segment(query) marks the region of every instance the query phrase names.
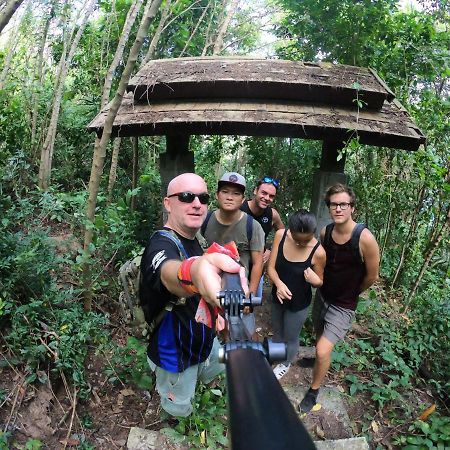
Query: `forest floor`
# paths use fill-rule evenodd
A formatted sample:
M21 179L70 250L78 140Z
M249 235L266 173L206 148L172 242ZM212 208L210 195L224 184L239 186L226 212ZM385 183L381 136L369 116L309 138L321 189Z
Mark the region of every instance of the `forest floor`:
M72 448L90 448L87 443L98 449L125 449L130 427L139 427L155 430L172 426L173 422L161 413L158 395L154 392L142 390L131 384L121 382L111 383L105 369L115 370L107 354L100 354L92 349L86 362L86 378L90 386L91 394L87 400L79 399L75 390L64 380L53 383L26 385L24 373L15 368L0 366L0 390L9 393L8 399L0 410L0 425L3 430L6 426L13 436L11 448L24 448L25 444L31 437L45 444L43 448L53 449ZM292 365L290 370L281 381L282 386L308 386L311 379L312 369L301 367L297 363ZM322 415L320 427L313 430L322 438L345 437L340 435L340 423L332 420L327 420L326 415ZM267 303L256 311L258 334L262 337L271 335L270 316L270 307ZM118 345L124 346L128 336L125 327L116 325L111 328L112 338ZM350 419L356 423L361 416L361 409L367 412L367 404L362 399L349 408ZM327 386L336 386L344 392L340 382L341 374L331 373L327 380ZM110 311L112 324L119 324L119 318L114 316L117 312Z
M52 383L26 385L25 370L6 366L4 358L0 358L0 391L8 394L6 400L0 400L0 431L7 429L12 434L10 449L33 449L42 447L25 447L25 443L32 437L44 444L42 448L51 449L75 448L82 449L125 449L128 435L131 427L140 427L155 430L174 426L173 421L164 417L159 406L159 399L157 393L140 389L131 383L116 381L115 385L110 382L110 375L114 370L114 365L107 354L98 352L92 347L86 362L86 377L91 392L87 400L79 398L78 393L68 381L59 379ZM393 448L388 439L382 439L383 434L388 436L391 432L375 408L373 402L360 392L352 398L345 394L348 390L344 380L346 369L338 371L330 371L325 382L326 386L334 387L341 393L348 413L353 435L360 435L369 428L376 442L381 443L387 448ZM306 424L316 439L335 439L349 436L342 435L342 424L325 410L315 416L317 420ZM117 305L110 302L108 307L105 298L104 305L97 305L102 311L110 314L112 339L120 346L125 346L128 336L126 328L120 324ZM297 361L281 381L282 386L308 386L312 375L312 368L301 367ZM267 300L264 305L256 310L258 333L262 337L271 335L270 307ZM347 338L352 339L355 333L360 335L366 333L358 324ZM170 450L172 446L168 441L163 448ZM265 298L271 293L266 287ZM3 446L0 438L0 449L9 448Z

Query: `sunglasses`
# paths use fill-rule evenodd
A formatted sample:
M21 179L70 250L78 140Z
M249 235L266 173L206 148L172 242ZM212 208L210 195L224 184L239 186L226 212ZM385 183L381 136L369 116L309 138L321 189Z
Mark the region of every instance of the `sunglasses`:
M273 184L277 189L280 185L280 181L271 177L266 176L261 179L262 184L263 183L266 183Z
M199 194L195 194L191 192L187 191L185 192L181 192L169 195L168 194L168 198L172 197L177 196L179 201L185 203L191 203L196 199L194 198L198 197L200 203L203 204L208 204L209 200L210 200L210 196L208 193L204 192Z

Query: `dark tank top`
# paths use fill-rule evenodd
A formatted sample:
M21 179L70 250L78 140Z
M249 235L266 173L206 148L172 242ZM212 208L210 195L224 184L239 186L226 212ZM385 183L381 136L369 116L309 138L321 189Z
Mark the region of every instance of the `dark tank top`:
M256 221L260 223L260 224L263 229L265 236L266 241L268 235L272 229L273 212L271 207L267 207L263 212L263 214L259 216L255 216L251 210L248 204L248 200L245 200L243 204L241 205L240 209L248 214L253 217Z
M324 278L323 285L320 289L322 295L325 301L334 305L353 310L357 309L356 308L362 282L366 274L365 264L356 258L355 253L351 245L351 239L343 244L337 244L330 235L329 243L324 243L327 261L324 271Z
M309 306L312 298L311 284L306 281L304 277L304 270L311 266L312 258L320 243L316 244L305 261L301 262L292 262L287 260L284 255L283 249L287 232L286 228L278 248L278 252L275 264L275 269L281 281L288 287L292 294L292 299L284 301L281 306L291 311L299 311ZM277 289L275 285L272 286L272 300L279 304L279 301L276 295Z

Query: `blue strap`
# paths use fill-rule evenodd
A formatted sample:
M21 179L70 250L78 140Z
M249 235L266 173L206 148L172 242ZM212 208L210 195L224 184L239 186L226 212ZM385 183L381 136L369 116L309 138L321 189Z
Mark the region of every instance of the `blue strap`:
M183 245L180 240L173 231L165 230L158 230L154 232L169 239L176 245L180 253L180 256L184 257L184 259L188 259L189 257Z
M251 239L252 241L253 229L253 217L249 214L247 214L247 220L246 227L247 239L250 245L250 243Z

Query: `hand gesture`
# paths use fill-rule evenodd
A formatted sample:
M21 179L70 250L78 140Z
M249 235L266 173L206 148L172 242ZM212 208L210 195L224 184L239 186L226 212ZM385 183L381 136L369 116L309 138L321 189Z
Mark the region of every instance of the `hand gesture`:
M280 303L283 304L283 300L291 300L292 296L292 294L288 287L282 282L277 283L277 297Z
M320 278L309 266L308 268L304 270L304 275L305 281L313 285L316 285L321 282Z

